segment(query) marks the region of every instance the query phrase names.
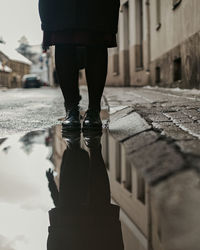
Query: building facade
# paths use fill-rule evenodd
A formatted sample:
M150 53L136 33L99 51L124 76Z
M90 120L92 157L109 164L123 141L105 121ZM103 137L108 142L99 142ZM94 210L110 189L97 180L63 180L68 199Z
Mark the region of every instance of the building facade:
M28 64L21 62L13 60L9 60L7 63L8 66L12 69L12 73L11 80L9 87L12 88L17 88L22 87L22 80L23 76L30 73L30 64Z
M200 51L199 47L200 31L200 18L199 14L200 8L200 1L196 0L121 0L121 5L119 21L118 43L118 47L109 50L109 68L108 72L107 85L116 86L141 86L149 84L166 87L195 88L200 88L199 77L200 79Z
M3 65L3 64L0 60L0 87L9 87L9 86L11 82L11 78L12 72L11 68L7 67L9 66Z
M10 49L7 45L1 44L0 45L0 60L2 64L2 65L6 66L12 70L9 73L9 77L7 77L5 78L5 72L1 72L2 77L1 75L2 82L4 78L4 83L3 81L1 84L2 86L10 88L15 88L22 87L22 80L23 76L30 73L30 68L32 63L26 58L20 54L15 50L11 48ZM4 77L3 76L2 73L3 75L4 73Z

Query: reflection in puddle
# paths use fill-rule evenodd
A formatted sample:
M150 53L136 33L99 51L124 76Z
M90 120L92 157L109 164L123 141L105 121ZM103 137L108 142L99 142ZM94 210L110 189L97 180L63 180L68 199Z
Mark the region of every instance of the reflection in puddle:
M1 189L0 190L0 243L0 249L19 250L46 249L46 242L48 222L47 211L54 205L49 195L48 184L45 176L46 170L53 167L52 163L48 159L51 153L51 147L45 145L45 141L48 136L48 131L40 131L38 132L30 133L20 139L18 136L14 136L1 143L0 148L0 157L1 161L0 176Z
M102 156L101 134L86 134L88 135L72 134L66 135L62 138L60 125L46 131L37 131L29 133L22 137L17 136L9 138L0 142L0 156L1 160L0 177L1 186L0 193L0 205L1 209L0 218L0 249L11 250L41 250L46 249L46 243L49 250L58 249L60 250L65 249L108 249L123 250L123 243L119 218L119 207L115 205L111 204L110 186L105 163Z
M110 192L110 187L106 169L101 152L101 134L83 136L87 151L81 147L80 138L79 134L64 135L67 146L63 154L61 163L58 189L51 170L46 173L49 181L49 188L56 207L49 212L50 218L50 222L48 242L48 250L59 249L105 249L123 249L123 244L121 230L121 225L119 219L119 207L115 205L110 204L111 197Z

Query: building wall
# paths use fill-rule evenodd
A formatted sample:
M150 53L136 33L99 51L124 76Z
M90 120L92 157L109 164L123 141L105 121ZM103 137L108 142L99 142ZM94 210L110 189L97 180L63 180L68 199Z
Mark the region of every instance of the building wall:
M110 49L109 56L109 63L107 85L129 86L131 85L140 86L148 83L149 79L149 52L150 48L148 28L149 24L148 20L149 16L147 12L149 11L149 6L145 0L122 0L121 3L120 15L119 19L118 40L118 47L116 48ZM118 70L116 73L116 67Z
M8 72L0 71L0 87L9 87L11 80L11 74L13 73Z
M13 70L11 74L11 78L10 83L8 87L11 88L21 88L22 86L22 77L25 75L30 73L30 65L21 62L10 60L6 63L12 70Z
M109 61L107 85L118 86L140 86L149 84L167 87L200 88L200 72L199 68L200 62L200 52L199 48L200 34L200 0L125 0L121 0L121 5L119 21L118 44L117 48L109 49Z
M160 27L157 31L156 14L156 8L157 0L151 0L150 10L151 18L151 84L167 87L197 88L200 88L200 82L199 84L200 76L199 70L200 60L200 52L199 48L200 36L200 18L199 14L200 8L200 1L196 0L175 1L181 4L174 9L173 8L173 1L161 1L160 10Z
M200 17L199 13L200 9L200 0L183 0L178 7L173 10L173 1L161 1L161 11L160 9L161 15L161 26L159 30L156 30L156 6L157 0L151 0L150 8L151 20L151 60L153 61L156 59L182 43L188 38L200 30Z
M22 78L25 74L29 74L30 72L30 65L27 64L22 62L11 60L5 55L0 51L0 60L6 65L12 69L12 71L9 76L8 80L9 80L7 85L6 87L11 88L22 87ZM3 85L5 86L5 84Z
M23 76L30 73L30 65L21 62L10 60L7 63L8 66L13 70L11 74L11 81L9 85L10 88L22 87L22 80Z

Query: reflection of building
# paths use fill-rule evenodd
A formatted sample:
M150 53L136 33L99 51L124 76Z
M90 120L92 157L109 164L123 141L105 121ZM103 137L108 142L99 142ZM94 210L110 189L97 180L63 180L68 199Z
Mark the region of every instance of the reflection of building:
M0 44L0 62L1 60L3 67L8 66L12 71L10 72L10 76L7 78L3 77L3 75L1 77L3 80L4 78L6 82L1 83L2 86L5 86L10 88L21 87L22 85L22 78L25 74L29 74L30 72L30 67L32 63L26 58L20 54L14 49L10 48L8 45ZM5 76L5 72L1 73L4 74Z
M125 154L123 150L117 141L105 130L101 139L102 149L102 155L106 166L108 171L109 177L112 193L112 199L122 208L121 219L125 249L126 250L147 250L148 233L147 206L146 188L142 178L135 172L131 174L130 165L126 164ZM57 126L51 129L52 141L52 153L51 160L55 167L55 170L57 174L55 181L58 188L59 181L60 171L63 154L66 148L66 144L63 139L61 135L61 126ZM81 148L85 149L88 153L90 152L88 148L85 144L82 137L81 144ZM125 184L126 179L129 181ZM98 163L96 160L96 167ZM110 233L112 235L112 229ZM160 250L159 248L154 250ZM82 167L84 168L84 163Z
M54 165L55 167L55 171L57 172L56 181L57 186L58 184L58 179L60 175L60 168L62 160L63 154L66 148L66 144L63 139L61 133L61 126L56 126L51 129L52 139L52 152L51 161Z
M122 0L119 21L119 27L118 40L119 44L118 48L111 48L109 54L109 72L107 80L107 85L126 86L130 85L135 86L140 86L150 83L154 85L169 87L177 86L187 88L200 88L199 81L200 76L199 63L200 54L199 45L199 33L200 21L199 17L200 5L200 0L185 1L177 0L164 1L158 0Z
M108 133L104 133L102 140L103 149L103 157L107 165L110 183L111 188L112 198L121 208L121 219L124 242L125 246L125 250L144 250L151 249L148 242L150 238L149 233L149 220L151 216L148 213L148 190L143 178L139 174L136 170L131 162L127 159L125 150L122 144L117 141L112 135ZM161 250L160 248L156 248L153 250Z

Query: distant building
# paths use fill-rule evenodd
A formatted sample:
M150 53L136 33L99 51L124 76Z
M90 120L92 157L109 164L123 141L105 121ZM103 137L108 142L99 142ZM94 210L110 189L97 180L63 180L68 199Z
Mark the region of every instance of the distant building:
M199 45L200 23L199 13L200 9L200 0L171 0L167 1L159 0L122 0L119 20L118 47L109 50L109 71L107 81L107 85L122 86L140 86L149 84L166 87L200 88L200 52Z
M6 44L0 44L0 60L2 64L4 67L6 66L10 68L11 70L9 78L6 78L6 82L2 82L1 84L2 86L6 86L10 88L22 87L22 78L25 74L29 74L30 73L30 69L32 62L17 52L15 49L11 48ZM3 79L5 79L5 72L1 71L0 74L1 74L0 78Z
M18 48L17 51L24 56L29 59L32 63L30 71L31 71L31 74L35 74L39 76L42 81L47 83L51 86L57 85L54 79L55 66L54 53L54 48L50 47L46 53L43 53L43 50L41 44L37 45L29 45L27 40L23 45L23 41L21 38L20 42L22 42Z
M3 65L3 64L0 60L0 87L9 87L10 83L11 83L11 79L12 69L5 65Z
M32 62L31 69L31 73L34 74L38 75L45 83L49 82L48 69L47 59L47 55L43 53L41 45L30 45L29 48L30 53L32 54L31 58L29 58Z

